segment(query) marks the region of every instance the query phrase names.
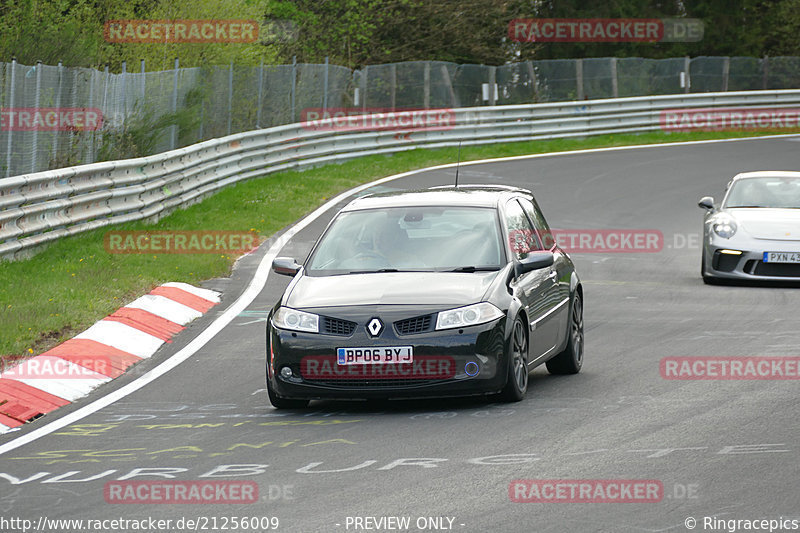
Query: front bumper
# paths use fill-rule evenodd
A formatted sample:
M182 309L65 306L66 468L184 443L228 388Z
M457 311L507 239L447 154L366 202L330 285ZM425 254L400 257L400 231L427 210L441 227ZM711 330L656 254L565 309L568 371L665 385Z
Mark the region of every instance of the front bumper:
M267 377L275 393L287 399L334 399L445 397L494 393L502 389L507 379L505 355L506 337L506 316L485 324L457 329L401 335L391 324L414 314L412 310L377 310L365 317L342 317L358 323L351 335L312 334L278 329L268 322ZM336 357L337 349L367 347L374 348L412 346L414 363L408 364L338 365ZM377 337L370 337L365 324L374 316L379 316L387 326ZM293 374L286 378L280 372L285 367L291 368ZM326 309L328 315L336 313Z
M703 274L717 278L737 280L800 282L800 264L782 263L764 263L764 252L793 252L800 253L800 241L756 239L748 237L734 235L733 239L724 239L714 234L706 237L704 244L705 270ZM725 253L730 251L742 252L740 254Z

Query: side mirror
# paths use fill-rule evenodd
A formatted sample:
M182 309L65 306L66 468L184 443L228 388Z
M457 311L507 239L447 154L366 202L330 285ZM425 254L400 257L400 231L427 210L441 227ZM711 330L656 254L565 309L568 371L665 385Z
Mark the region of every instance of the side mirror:
M289 276L295 276L301 267L293 258L285 257L276 257L272 263L272 270L276 273Z
M698 202L698 206L704 209L709 210L713 210L714 208L714 201L712 197L706 196L708 197L704 197Z
M531 252L526 258L520 260L517 266L517 271L518 275L532 271L548 267L554 265L554 253L547 251L539 251L535 252Z

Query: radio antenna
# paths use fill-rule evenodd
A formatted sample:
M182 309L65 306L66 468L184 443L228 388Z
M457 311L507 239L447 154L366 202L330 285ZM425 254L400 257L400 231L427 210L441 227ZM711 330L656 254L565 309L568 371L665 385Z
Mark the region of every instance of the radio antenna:
M458 186L458 178L460 162L461 145L461 141L459 141L458 148L458 155L456 171L455 176L455 188L459 187Z

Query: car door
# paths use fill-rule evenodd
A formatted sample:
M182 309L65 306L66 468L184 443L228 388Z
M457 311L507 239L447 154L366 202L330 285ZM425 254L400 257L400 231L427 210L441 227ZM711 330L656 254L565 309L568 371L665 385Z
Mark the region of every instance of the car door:
M533 361L551 351L557 341L558 323L553 320L553 308L557 299L557 285L549 267L520 274L512 283L512 288L526 310L530 327L529 361ZM507 240L510 254L515 262L525 258L530 252L542 250L542 246L531 222L516 198L506 202L504 214Z
M550 275L557 286L555 293L551 296L555 299L552 303L553 314L552 319L556 324L557 341L563 339L569 322L569 311L570 283L572 272L572 266L564 252L557 244L550 228L536 202L524 197L519 199L524 211L531 221L545 248L554 254L554 262L550 269Z

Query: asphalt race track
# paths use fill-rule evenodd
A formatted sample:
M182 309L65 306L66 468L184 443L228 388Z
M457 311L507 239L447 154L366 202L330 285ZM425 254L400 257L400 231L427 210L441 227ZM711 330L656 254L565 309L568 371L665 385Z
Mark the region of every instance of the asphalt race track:
M515 404L492 403L484 399L397 401L383 403L313 402L307 410L278 412L270 406L264 387L264 318L291 278L271 274L262 293L224 329L186 361L148 385L89 416L0 456L0 518L47 519L172 519L172 531L248 531L232 527L231 517L278 517L277 531L457 531L461 532L574 531L686 531L696 518L695 531L712 531L708 519L800 519L800 430L797 380L663 380L658 363L668 356L798 356L800 292L792 287L705 286L701 281L699 239L703 212L695 205L701 196L720 198L728 179L739 171L800 169L800 137L779 138L620 150L461 166L460 182L517 185L532 189L553 228L658 230L663 236L661 251L646 253L580 253L572 255L585 286L586 358L582 373L574 376L549 376L543 366L533 372L526 400ZM255 481L260 502L207 505L107 503L104 487L111 480L163 480ZM647 503L510 502L509 483L519 479L554 480L659 480L664 488L659 501ZM241 261L233 276L204 285L224 292L222 303L133 371L74 404L0 438L0 446L76 410L140 377L189 343L239 296L248 284L267 246ZM380 190L452 184L453 168L417 173L376 187ZM335 208L298 233L280 253L302 260ZM180 518L201 519L196 528L174 526ZM408 517L409 527L401 530L387 517ZM76 525L59 529L51 526L44 531L82 531ZM7 521L0 531L23 531Z

